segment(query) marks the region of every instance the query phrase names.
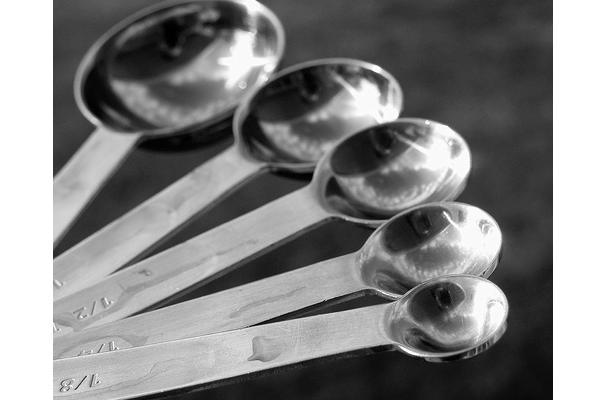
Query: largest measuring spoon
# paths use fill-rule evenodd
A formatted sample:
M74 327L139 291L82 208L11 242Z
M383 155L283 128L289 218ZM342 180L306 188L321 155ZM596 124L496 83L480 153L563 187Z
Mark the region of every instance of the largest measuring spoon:
M55 245L66 232L82 210L135 146L144 139L190 134L212 126L228 117L243 97L264 83L275 69L282 56L284 48L284 31L278 19L268 8L253 0L198 0L192 1L165 2L146 9L127 18L109 30L88 50L77 71L74 84L76 101L81 111L97 128L54 178L54 207L53 238Z

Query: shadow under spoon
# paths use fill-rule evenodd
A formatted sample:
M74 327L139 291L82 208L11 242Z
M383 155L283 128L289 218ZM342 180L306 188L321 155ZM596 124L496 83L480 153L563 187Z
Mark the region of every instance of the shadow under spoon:
M53 341L54 359L112 351L247 327L286 315L292 315L358 296L373 294L394 300L418 284L439 276L455 274L465 274L489 277L499 262L502 240L500 228L490 215L475 207L460 203L442 202L418 206L399 214L377 229L359 251L227 290L128 318L60 337Z
M200 386L237 377L320 358L337 357L349 353L361 353L369 350L398 350L410 356L423 358L429 361L450 361L472 357L486 350L498 341L507 328L508 302L502 291L494 284L482 278L469 275L452 275L432 279L415 287L395 302L368 307L257 326L243 329L112 352L53 361L53 391L56 398L72 397L80 399L117 400Z
M402 106L402 91L397 81L388 73L376 65L353 59L322 59L299 64L282 71L243 101L236 111L233 119L234 145L203 164L124 215L54 259L54 300L58 300L91 285L143 255L195 217L206 211L236 188L268 170L295 173L310 173L321 157L340 139L375 124L396 119Z
M74 90L78 108L97 128L54 177L53 241L55 246L85 207L133 149L145 141L199 135L216 127L228 118L242 98L265 82L277 66L284 52L284 29L272 11L254 0L192 0L165 2L142 10L117 24L92 45L79 65L74 82Z
M403 210L424 203L454 199L464 188L470 168L470 155L466 143L455 131L444 125L429 120L405 118L368 128L340 141L318 164L311 183L307 186L198 236L109 276L101 282L62 299L54 303L54 337L124 318L161 303L173 296L202 284L240 266L253 257L258 256L287 240L329 221L339 219L364 226L376 227Z

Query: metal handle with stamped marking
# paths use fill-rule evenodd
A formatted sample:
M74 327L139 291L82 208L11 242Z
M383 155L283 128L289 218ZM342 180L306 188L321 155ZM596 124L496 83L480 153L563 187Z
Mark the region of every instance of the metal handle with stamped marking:
M488 277L496 268L501 252L501 232L498 225L488 214L477 208L460 203L440 202L414 207L394 217L377 229L358 251L254 282L161 309L57 338L53 343L55 358L63 358L127 348L246 327L287 315L298 313L341 300L370 293L394 300L420 283L439 276L461 274Z
M102 127L98 127L56 175L53 184L53 240L54 246L58 243L85 207L94 197L107 180L121 164L136 145L143 135L136 133L125 133L115 132Z
M160 309L56 338L53 343L54 359L65 358L141 346L173 340L186 338L251 326L284 315L293 313L327 301L344 300L364 293L364 289L370 289L362 280L355 263L355 252L261 280Z
M392 303L346 311L292 320L210 335L83 357L55 360L53 364L53 391L56 398L100 399L113 400L131 398L184 388L188 388L314 359L380 347L387 348L394 343L388 335L384 322L386 312Z
M235 145L194 170L118 219L56 258L54 262L54 300L58 300L96 283L111 273L142 255L197 215L209 208L239 186L266 169L264 164L250 160L242 155Z
M240 265L251 258L275 247L287 239L303 233L333 216L316 201L311 186L307 186L185 242L118 272L98 283L54 303L55 337L94 326L124 318L158 303L188 288L203 284Z
M80 399L123 399L200 386L269 369L361 350L396 349L408 355L436 362L453 361L473 357L487 350L501 338L507 327L508 301L501 289L486 279L472 275L456 274L431 279L414 287L396 301L390 303L275 323L210 335L178 340L112 352L53 361L55 397L76 396Z

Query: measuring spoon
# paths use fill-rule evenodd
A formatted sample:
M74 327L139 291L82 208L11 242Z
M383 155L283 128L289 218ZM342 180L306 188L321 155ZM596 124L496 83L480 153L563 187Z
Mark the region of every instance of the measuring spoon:
M197 215L209 208L243 183L267 171L311 172L318 160L338 140L366 127L397 118L402 105L402 92L398 83L390 74L375 65L353 59L325 59L303 63L284 70L243 101L235 113L233 125L235 144L129 212L55 259L54 266L54 299L57 300L93 284L143 254Z
M359 251L244 285L128 318L59 337L53 342L54 358L64 358L128 348L247 327L281 316L372 293L393 300L418 284L439 276L454 274L466 274L489 277L499 261L502 239L499 227L490 215L478 208L462 203L443 202L426 204L409 209L392 218L373 233Z
M284 52L284 29L272 11L254 0L191 0L165 2L145 9L129 17L113 27L94 43L85 55L77 71L74 84L76 103L81 111L97 128L54 178L53 193L54 197L53 240L56 245L83 209L136 145L144 139L191 134L219 123L230 115L242 98L265 82L277 66Z
M179 340L89 356L57 360L53 362L53 391L56 398L71 397L82 399L122 399L205 385L223 380L320 358L342 356L347 353L383 350L398 350L410 356L423 358L429 361L449 361L473 357L495 344L507 329L508 302L503 292L494 284L482 278L468 275L451 275L432 279L415 287L395 302L368 307L269 324L205 336Z
M330 220L340 219L365 226L376 227L395 214L410 207L429 202L454 199L463 189L470 167L470 153L465 141L453 130L444 125L426 120L405 118L365 129L340 141L317 165L312 182L307 186L145 260L121 270L98 283L54 303L54 331L56 336L123 318L154 305L176 294L203 284L243 264L252 257L261 255L283 242Z

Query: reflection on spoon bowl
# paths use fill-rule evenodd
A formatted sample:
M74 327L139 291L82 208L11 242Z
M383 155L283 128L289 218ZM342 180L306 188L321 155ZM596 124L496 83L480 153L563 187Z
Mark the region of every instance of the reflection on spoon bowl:
M108 32L88 51L79 68L75 84L77 101L84 114L94 122L99 122L120 132L142 132L155 136L202 129L229 116L242 97L264 83L275 68L282 55L284 47L284 33L279 21L271 11L253 0L207 0L164 3L142 11L123 21Z
M354 59L335 58L317 60L300 64L282 71L245 101L237 111L234 120L234 130L240 143L246 152L257 160L268 162L277 168L300 165L310 168L341 139L370 126L397 118L402 106L402 91L396 79L386 71L375 65Z
M448 361L472 357L487 349L500 338L505 331L508 312L508 302L503 292L494 284L482 278L465 275L453 275L435 279L416 287L392 305L386 319L387 329L392 339L397 343L400 350L411 355L424 358L429 361Z
M417 285L434 278L455 274L468 274L488 278L496 268L500 257L502 242L501 231L496 221L486 212L476 207L462 203L448 202L421 204L394 217L371 235L357 255L356 259L363 281L384 297L395 300Z
M421 119L402 118L394 121L374 126L341 141L327 157L317 179L323 200L328 208L354 218L386 218L408 208L422 203L454 199L464 188L470 169L470 154L467 144L457 133L448 127L439 123Z

